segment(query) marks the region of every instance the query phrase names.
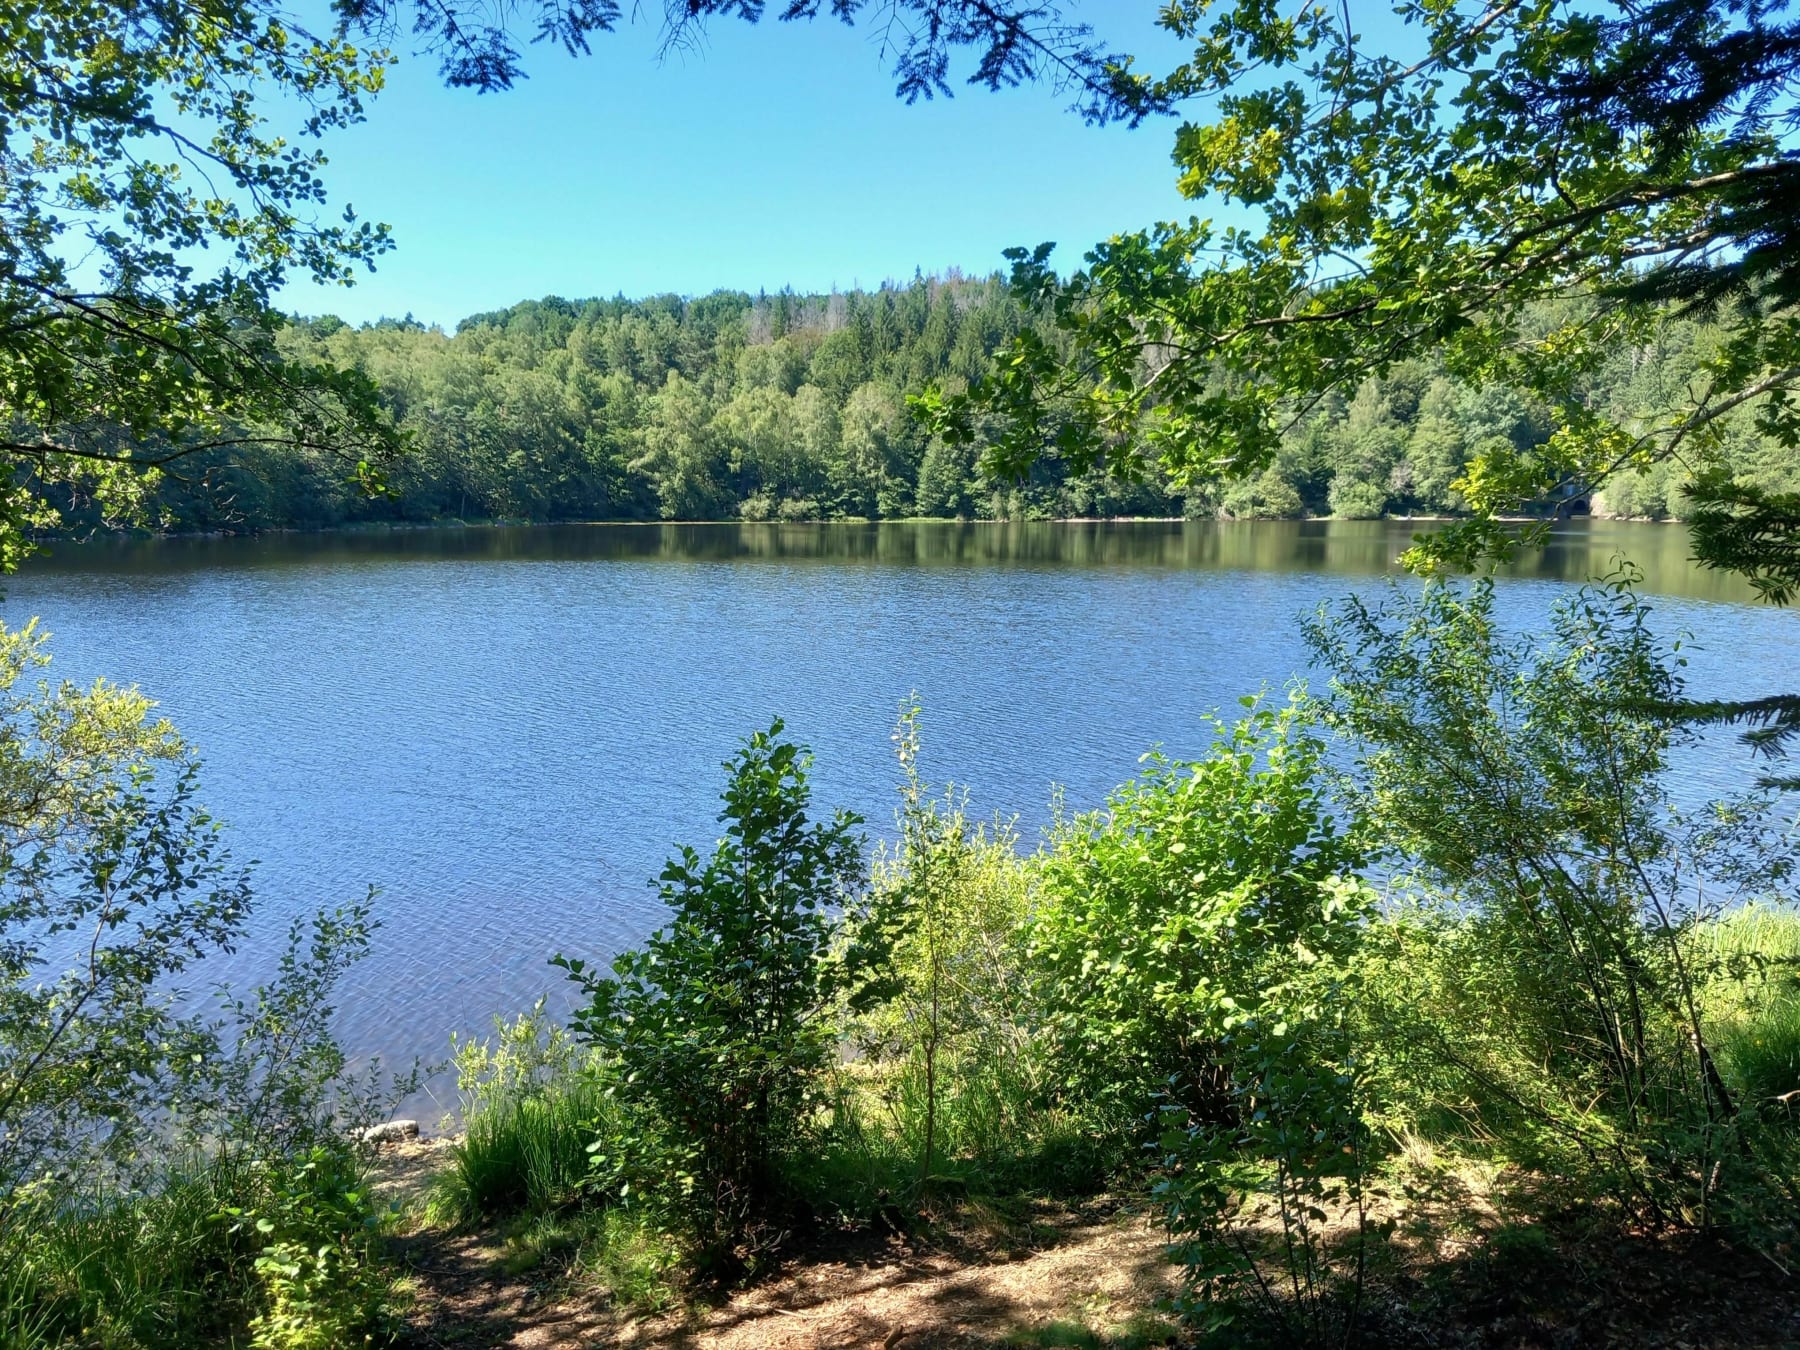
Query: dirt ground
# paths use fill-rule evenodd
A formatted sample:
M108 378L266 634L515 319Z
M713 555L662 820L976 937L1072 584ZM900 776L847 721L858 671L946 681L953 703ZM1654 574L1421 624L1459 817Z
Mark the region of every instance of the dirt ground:
M1085 1347L1107 1350L1186 1345L1157 1308L1178 1286L1159 1231L1143 1211L1102 1202L1082 1211L1043 1209L1022 1222L961 1215L926 1239L847 1234L819 1242L749 1288L668 1316L632 1314L543 1270L511 1274L502 1243L490 1236L423 1229L397 1239L398 1255L412 1273L416 1294L405 1343L420 1350L571 1350L606 1347L640 1350L840 1350L946 1350L979 1347ZM1381 1270L1372 1270L1357 1342L1397 1350L1583 1350L1589 1346L1658 1350L1800 1350L1800 1287L1787 1252L1749 1253L1691 1234L1634 1232L1596 1221L1592 1213L1556 1213L1555 1199L1508 1178L1426 1168L1382 1199L1380 1219L1394 1225ZM401 1201L418 1194L445 1156L442 1144L430 1141L383 1150L379 1190Z
M437 1350L588 1350L604 1346L643 1350L819 1350L875 1346L885 1350L948 1350L965 1347L1106 1344L1121 1330L1135 1344L1167 1343L1154 1310L1176 1288L1175 1273L1164 1257L1162 1234L1141 1214L1101 1205L1086 1213L1052 1211L1022 1229L960 1231L928 1249L898 1238L845 1240L840 1259L803 1259L716 1304L685 1309L680 1315L634 1316L609 1305L603 1294L571 1296L564 1285L537 1272L509 1275L501 1248L481 1235L425 1230L396 1239L398 1253L417 1285L408 1343ZM442 1145L430 1141L384 1149L378 1191L401 1200L418 1192L442 1158Z

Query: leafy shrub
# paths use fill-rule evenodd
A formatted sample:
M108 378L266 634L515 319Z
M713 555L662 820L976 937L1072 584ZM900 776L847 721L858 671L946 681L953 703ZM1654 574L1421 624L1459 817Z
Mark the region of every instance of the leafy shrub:
M827 823L809 818L808 756L782 740L778 722L752 736L728 764L721 819L726 832L707 861L687 847L663 869L661 894L673 917L639 949L616 958L610 979L591 974L582 961L557 958L591 999L573 1018L577 1034L617 1068L619 1095L659 1121L667 1154L664 1179L675 1177L708 1259L741 1263L775 1238L789 1199L781 1166L814 1136L826 1072L837 1056L840 1001L853 985L860 959L839 951L845 912L855 910L863 884L858 818L841 812Z
M1707 1225L1724 1213L1762 1210L1768 1183L1738 1099L1722 1073L1706 1004L1736 998L1748 970L1723 958L1705 934L1722 907L1774 885L1791 865L1758 798L1719 804L1692 820L1673 808L1661 780L1669 748L1690 734L1663 715L1681 695L1678 659L1649 629L1648 610L1622 581L1583 589L1557 605L1546 637L1507 635L1494 618L1492 584L1436 585L1377 610L1353 598L1309 628L1314 650L1334 677L1321 714L1358 748L1355 785L1376 830L1419 886L1411 914L1384 936L1386 977L1370 986L1369 1013L1391 1059L1421 1072L1416 1098L1454 1105L1523 1161L1593 1188L1658 1221Z
M209 954L229 949L243 933L253 902L246 872L232 865L218 826L196 803L197 767L169 724L151 720L148 700L107 685L21 688L26 673L48 661L34 628L0 632L0 1269L0 1342L25 1346L83 1338L124 1346L190 1344L240 1330L258 1313L259 1334L272 1345L332 1344L362 1327L384 1278L376 1271L360 1192L352 1192L344 1131L370 1116L380 1072L352 1083L330 1028L333 990L366 949L374 926L368 900L295 922L272 979L209 1010L182 987Z
M269 1166L267 1184L254 1211L237 1211L232 1215L265 1240L253 1263L266 1305L250 1326L255 1350L334 1350L357 1343L373 1343L386 1317L390 1284L380 1266L376 1246L381 1220L371 1203L357 1158L347 1146L319 1146Z
M1233 998L1219 1025L1231 1110L1225 1117L1201 1116L1179 1103L1165 1107L1164 1178L1155 1186L1187 1281L1182 1310L1210 1331L1221 1331L1251 1315L1275 1344L1322 1346L1347 1343L1356 1332L1371 1227L1366 1192L1370 1145L1363 1053L1351 1013L1359 986L1355 959L1369 908L1370 893L1354 878L1326 878L1319 885L1316 922L1268 972L1268 982L1248 998Z
M1227 1033L1244 1011L1260 1007L1264 992L1300 963L1317 957L1327 905L1366 855L1354 832L1340 830L1330 811L1320 770L1324 747L1293 702L1277 711L1249 698L1247 716L1231 727L1219 725L1210 757L1182 765L1152 755L1144 774L1114 791L1105 811L1061 824L1042 870L1041 899L1030 928L1030 955L1043 986L1066 1092L1106 1105L1121 1129L1135 1130L1173 1083L1180 1105L1202 1120L1229 1122L1237 1117Z
M841 1110L876 1108L901 1149L914 1160L914 1190L940 1180L965 1186L977 1172L991 1180L1025 1163L1057 1115L1050 1104L1034 983L1025 959L1025 926L1033 894L1032 865L1018 856L1016 832L1011 825L971 826L961 801L933 798L918 773L920 711L915 700L904 708L895 735L904 776L898 842L875 859L866 946L885 955L883 996L857 1019L851 1033L867 1072L855 1076Z
M0 1346L21 1350L88 1341L120 1347L153 1347L198 1342L229 1330L250 1303L252 1244L234 1240L219 1219L222 1206L250 1197L254 1182L236 1159L193 1158L174 1164L151 1194L92 1191L31 1199L22 1207L0 1245Z
M359 1344L384 1335L391 1282L380 1263L378 1215L363 1188L359 1158L338 1143L266 1163L229 1150L172 1160L149 1189L114 1192L70 1192L32 1199L0 1245L0 1345L16 1350L80 1343L144 1350L226 1341L244 1334L273 1349Z
M22 688L27 673L49 663L42 637L30 627L0 631L0 1222L28 1188L55 1190L77 1176L127 1183L140 1172L164 1113L208 1096L207 1067L219 1060L218 1036L202 1018L180 1013L180 978L207 953L226 949L239 934L251 908L247 879L225 856L216 825L194 801L197 767L170 725L150 719L150 704L139 694L107 685Z
M1105 814L1081 817L1060 827L1044 867L1042 896L1030 933L1068 1091L1108 1101L1119 1131L1143 1138L1145 1121L1159 1118L1165 1176L1156 1189L1187 1281L1186 1313L1216 1330L1251 1311L1275 1320L1282 1340L1322 1342L1341 1329L1340 1274L1356 1290L1364 1237L1362 1182L1367 1153L1360 1066L1347 1008L1370 895L1354 873L1367 857L1356 830L1340 830L1325 794L1323 747L1297 699L1277 710L1248 698L1245 718L1216 728L1214 753L1195 764L1173 764L1153 756L1141 777L1115 791ZM1321 1240L1329 1203L1348 1202L1352 1215L1351 1254L1343 1260ZM1265 1219L1278 1225L1275 1281L1263 1273L1269 1254L1253 1225Z

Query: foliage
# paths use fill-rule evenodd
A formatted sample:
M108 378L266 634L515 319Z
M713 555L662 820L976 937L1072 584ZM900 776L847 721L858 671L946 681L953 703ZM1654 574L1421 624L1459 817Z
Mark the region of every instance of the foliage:
M224 1332L240 1313L253 1280L248 1254L233 1242L219 1218L223 1206L252 1191L249 1169L239 1158L179 1159L153 1193L141 1196L100 1191L82 1197L84 1203L34 1214L28 1238L16 1228L0 1240L5 1276L0 1278L0 1343L17 1350L73 1343L84 1334L99 1344L153 1348Z
M0 1262L12 1272L0 1302L0 1337L27 1346L92 1332L120 1345L162 1346L241 1327L255 1311L263 1345L336 1345L369 1326L388 1286L371 1249L373 1218L345 1132L370 1117L380 1078L352 1081L330 1028L333 994L345 971L366 951L373 926L368 900L293 923L271 978L241 997L225 991L210 1012L183 984L241 936L252 906L246 873L231 866L217 826L194 802L196 766L174 731L136 691L24 683L47 659L42 638L32 628L0 633L0 1098ZM173 766L175 783L163 788L157 771Z
M1106 1107L1122 1129L1136 1130L1166 1088L1198 1122L1225 1122L1236 1115L1231 1029L1294 970L1331 957L1344 928L1331 918L1344 902L1344 887L1367 854L1356 830L1341 830L1330 812L1319 770L1325 748L1293 701L1276 711L1252 698L1245 716L1233 726L1217 725L1212 755L1193 763L1174 763L1153 755L1141 776L1114 791L1105 813L1078 817L1061 825L1042 870L1040 900L1031 925L1030 958L1046 992L1048 1025L1057 1037L1064 1090Z
M1289 1342L1323 1343L1337 1327L1339 1259L1324 1246L1325 1205L1352 1202L1358 1221L1351 1246L1360 1243L1366 1140L1358 1058L1348 1014L1352 970L1370 895L1355 873L1368 856L1357 829L1342 830L1333 818L1322 772L1323 746L1298 700L1276 710L1251 697L1235 725L1216 724L1214 751L1202 761L1176 765L1153 755L1141 776L1113 792L1105 815L1078 818L1061 826L1045 864L1030 949L1066 1074L1065 1091L1107 1103L1123 1127L1157 1119L1165 1172L1156 1189L1187 1280L1187 1313L1216 1330L1251 1310L1276 1318ZM1279 1222L1283 1287L1265 1281L1257 1220Z
M1726 414L1753 404L1762 429L1786 447L1797 438L1785 392L1795 379L1793 165L1781 147L1800 28L1775 11L1693 0L1583 10L1539 5L1399 4L1374 43L1356 32L1351 14L1317 4L1280 18L1266 4L1187 0L1164 8L1159 22L1194 54L1161 77L1119 69L1098 114L1136 119L1197 104L1209 110L1178 128L1174 155L1185 195L1251 208L1258 225L1222 231L1199 219L1113 237L1065 280L1049 269L1049 247L1015 251L1014 293L1052 317L1062 346L1027 328L1002 355L976 401L1011 424L992 454L995 468L1017 473L1048 448L1082 467L1106 456L1131 473L1152 458L1183 477L1251 476L1272 461L1284 427L1405 361L1440 352L1451 373L1475 386L1514 389L1550 412L1553 434L1533 451L1493 438L1465 448L1458 482L1475 522L1417 555L1467 558L1505 543L1498 516L1538 497L1592 489L1617 468L1714 457ZM1728 332L1690 394L1650 422L1633 425L1594 405L1586 381L1622 346L1644 342L1667 300L1704 311L1732 303ZM1539 318L1572 295L1577 302L1545 324ZM969 405L945 406L952 432Z
M386 1101L415 1092L421 1074L417 1066L391 1077L377 1060L355 1076L333 1030L336 991L351 968L366 956L379 922L372 915L375 891L358 902L296 918L290 924L272 976L240 999L224 988L219 999L226 1016L214 1025L219 1047L207 1069L205 1096L187 1106L188 1116L179 1121L187 1134L219 1147L236 1148L261 1157L291 1157L342 1137L377 1120Z
M1347 1343L1356 1335L1370 1244L1380 1233L1369 1212L1370 1137L1365 1056L1352 1008L1359 995L1357 952L1370 909L1368 889L1352 880L1325 887L1315 932L1319 940L1249 999L1238 1000L1221 1021L1229 1110L1207 1120L1177 1102L1164 1109L1164 1178L1155 1186L1187 1283L1180 1310L1210 1332L1260 1330L1274 1344L1322 1346Z
M0 501L0 571L17 565L24 531L55 522L58 499L91 498L106 516L141 517L160 467L197 451L278 443L327 451L371 485L399 445L367 382L357 373L287 356L275 338L283 322L271 298L292 272L326 283L346 283L388 246L386 231L346 213L341 221L320 221L322 152L307 142L361 120L364 99L379 89L389 56L355 46L347 9L317 35L272 6L241 0L131 10L93 3L14 3L0 13L8 38L0 58L0 454L8 486ZM202 267L208 249L222 257L215 271Z
M850 1035L859 1052L837 1104L840 1135L853 1135L869 1150L891 1143L907 1160L887 1181L891 1193L927 1198L933 1190L1006 1189L1053 1176L1058 1190L1079 1189L1082 1179L1054 1159L1086 1125L1079 1108L1056 1098L1039 1029L1041 992L1026 958L1025 934L1034 894L1034 863L1019 856L1017 831L1011 824L971 825L958 795L935 798L919 773L921 709L912 699L902 709L895 736L903 774L897 840L876 857L867 926L879 930L889 978L881 999L856 1019Z
M774 1236L785 1206L780 1163L800 1150L811 1133L825 1072L837 1054L837 1002L852 990L860 962L854 950L834 960L845 909L858 905L862 863L857 817L841 812L827 823L811 820L807 755L782 739L780 720L750 738L728 764L721 819L726 829L709 860L687 847L664 868L660 893L673 912L668 925L613 962L611 978L591 974L583 961L556 958L592 1001L573 1019L578 1036L617 1067L619 1094L656 1116L666 1131L667 1165L679 1178L705 1247L716 1260L744 1260Z
M464 1132L432 1203L433 1211L460 1223L522 1211L551 1214L581 1203L610 1198L613 1186L631 1187L616 1141L620 1108L605 1070L578 1047L567 1030L549 1020L542 1002L509 1024L496 1017L493 1041L453 1041L453 1058L462 1105Z
M255 1211L228 1209L224 1212L241 1224L249 1224L264 1241L253 1262L266 1307L250 1324L255 1350L333 1350L356 1342L373 1343L387 1311L390 1284L374 1249L381 1222L370 1201L358 1159L344 1143L321 1144L272 1164Z
M390 1282L375 1249L380 1225L362 1182L362 1162L339 1140L291 1157L261 1159L233 1150L169 1156L153 1185L125 1192L87 1184L32 1199L26 1221L0 1236L0 1259L8 1275L0 1284L0 1343L17 1350L73 1344L95 1344L149 1350L248 1336L270 1347L345 1346L382 1333L391 1305Z
M970 444L947 444L907 416L907 397L934 382L958 388L984 371L990 351L1026 326L1056 341L1047 319L1024 310L997 278L965 279L953 272L867 292L536 301L469 317L452 334L392 321L352 328L327 318L294 325L279 340L294 358L360 369L371 378L410 448L387 472L385 494L362 493L325 453L278 444L199 453L150 493L150 511L171 530L313 527L356 522L498 519L513 520L1147 516L1458 515L1468 508L1454 484L1466 452L1498 436L1520 453L1535 453L1553 432L1549 410L1540 400L1453 377L1432 351L1332 397L1284 433L1270 467L1233 485L1180 484L1156 466L1138 483L1052 460L1018 483L985 477L979 464L1003 426L978 420ZM1620 420L1663 417L1728 335L1722 320L1665 314L1638 345L1615 348L1587 380L1588 398ZM1613 475L1590 502L1595 510L1627 515L1688 515L1698 507L1665 466ZM1734 414L1721 452L1735 477L1772 493L1800 487L1796 456ZM73 530L103 523L95 504L51 490ZM1553 325L1572 300L1532 310L1531 330Z
M231 868L212 820L193 801L196 767L167 722L152 722L148 700L100 682L88 690L25 684L30 671L47 663L42 636L31 626L0 635L0 1230L24 1188L59 1184L70 1176L102 1169L128 1179L165 1111L204 1099L208 1064L219 1055L218 1035L204 1019L181 1012L175 981L209 952L234 942L248 914L250 897L245 874ZM173 784L158 784L158 768L172 769Z
M1762 1195L1753 1128L1718 1066L1707 1008L1747 974L1707 947L1707 924L1736 897L1761 895L1791 872L1790 846L1768 831L1763 801L1724 802L1688 822L1670 804L1660 778L1670 747L1686 735L1652 713L1681 690L1677 664L1648 628L1647 609L1623 583L1584 589L1556 607L1548 639L1508 636L1495 622L1489 583L1463 590L1440 584L1380 611L1351 599L1308 630L1334 682L1321 714L1359 749L1356 779L1374 827L1424 886L1423 909L1392 931L1395 986L1373 1001L1389 1040L1426 1068L1430 1098L1461 1108L1531 1163L1585 1183L1660 1221L1707 1225Z

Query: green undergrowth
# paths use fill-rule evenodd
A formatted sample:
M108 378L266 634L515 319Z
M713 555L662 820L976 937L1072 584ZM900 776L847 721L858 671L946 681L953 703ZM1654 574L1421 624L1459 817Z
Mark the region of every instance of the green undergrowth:
M197 1162L172 1172L156 1194L146 1199L100 1195L72 1200L54 1211L17 1216L4 1244L5 1274L0 1279L1 1344L12 1350L67 1343L115 1346L156 1346L176 1343L181 1336L222 1336L243 1331L248 1316L234 1317L250 1279L250 1249L219 1221L223 1207L241 1197L246 1179L233 1164Z
M1737 978L1710 991L1708 1011L1716 1027L1715 1037L1722 1066L1744 1109L1793 1124L1800 1123L1800 911L1790 906L1749 905L1728 913L1709 924L1704 935L1713 952Z
M347 1148L330 1145L271 1162L228 1152L193 1156L134 1192L65 1195L53 1204L31 1204L11 1215L0 1242L0 1346L7 1350L44 1350L56 1346L123 1350L160 1350L175 1346L253 1347L257 1350L320 1350L385 1340L401 1301L393 1277L382 1263L381 1236L387 1218L370 1200L362 1158Z

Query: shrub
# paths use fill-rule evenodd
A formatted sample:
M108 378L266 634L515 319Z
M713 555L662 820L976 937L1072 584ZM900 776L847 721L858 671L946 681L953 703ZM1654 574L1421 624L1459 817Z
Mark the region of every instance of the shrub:
M361 1162L346 1145L323 1145L299 1157L259 1161L230 1150L169 1160L152 1187L128 1191L74 1190L32 1199L0 1251L0 1345L16 1350L72 1344L97 1344L136 1350L226 1342L247 1334L257 1345L279 1350L356 1344L385 1335L390 1287L378 1246L380 1219L362 1183Z
M25 675L49 659L31 627L0 633L0 1270L0 1343L28 1346L80 1337L123 1346L191 1344L256 1323L267 1344L304 1344L314 1322L319 1345L359 1332L384 1278L378 1272L343 1133L369 1114L378 1074L353 1084L330 1028L334 986L366 949L374 926L368 900L294 923L273 979L210 1010L183 987L210 954L227 950L241 937L253 906L247 872L232 865L217 824L196 804L197 768L187 749L140 695L106 685L21 688Z
M370 1201L357 1157L347 1146L316 1145L299 1157L281 1159L269 1166L267 1181L254 1211L227 1211L265 1240L253 1263L264 1297L264 1309L250 1324L255 1350L337 1350L353 1344L374 1342L386 1319L391 1284L380 1267L377 1247L381 1218Z
M857 1077L844 1109L859 1109L872 1096L914 1168L913 1189L927 1188L934 1178L964 1186L972 1169L992 1179L1025 1163L1051 1120L1033 980L1025 960L1024 934L1033 891L1031 864L1020 858L1012 825L971 826L960 801L934 798L918 774L920 708L913 701L904 708L895 735L904 776L898 842L876 858L865 943L885 956L883 997L857 1019L852 1034L868 1072Z
M1691 734L1662 715L1681 695L1678 658L1655 637L1627 579L1581 590L1555 607L1548 636L1508 636L1495 621L1492 584L1433 584L1380 610L1350 599L1309 628L1314 650L1334 676L1321 714L1357 748L1355 784L1375 828L1420 888L1412 918L1383 939L1394 959L1368 1003L1393 1055L1426 1074L1418 1098L1457 1103L1523 1161L1586 1184L1659 1221L1708 1225L1723 1213L1762 1209L1767 1182L1737 1096L1722 1071L1706 1006L1742 986L1745 970L1723 960L1704 935L1722 906L1771 886L1789 865L1758 798L1719 804L1692 819L1675 810L1661 782L1668 749Z
M127 1184L142 1171L166 1111L208 1099L208 1067L220 1061L218 1035L201 1017L182 1014L179 981L206 953L228 949L249 917L250 895L246 874L230 865L215 824L194 801L197 767L170 725L152 720L147 699L107 685L21 688L27 673L48 663L41 638L31 626L15 632L0 628L0 1230L25 1189L57 1189L75 1176Z
M1173 763L1152 755L1145 773L1113 792L1106 813L1082 816L1060 825L1043 867L1040 902L1030 927L1030 955L1043 986L1066 1092L1106 1105L1121 1129L1137 1130L1173 1080L1182 1105L1205 1121L1235 1119L1227 1025L1298 963L1313 959L1324 936L1337 940L1339 925L1320 930L1337 883L1354 872L1366 855L1354 832L1341 831L1330 812L1320 769L1324 748L1294 702L1277 711L1249 698L1247 715L1233 726L1218 725L1213 755L1194 763Z
M722 837L708 861L687 847L663 869L661 893L672 919L643 946L614 960L610 979L591 974L582 961L557 958L590 998L573 1019L577 1034L617 1068L619 1095L657 1119L668 1155L664 1177L683 1193L707 1258L739 1264L776 1238L789 1204L781 1166L815 1135L825 1073L837 1055L840 1001L853 985L861 958L839 950L844 915L857 907L863 882L858 818L841 812L827 823L810 818L809 756L782 740L778 722L752 736L726 767Z
M1380 1231L1371 1226L1366 1185L1370 1150L1364 1053L1351 1012L1360 991L1356 959L1371 896L1354 878L1328 878L1320 883L1316 923L1248 998L1235 998L1218 1022L1229 1112L1203 1117L1178 1101L1164 1107L1164 1176L1155 1187L1187 1282L1180 1310L1209 1330L1220 1331L1251 1315L1274 1344L1322 1346L1349 1343L1356 1331L1369 1243Z
M1141 777L1115 791L1106 814L1082 817L1060 828L1044 867L1043 896L1030 933L1070 1093L1108 1100L1119 1131L1144 1138L1146 1121L1158 1119L1165 1174L1156 1191L1187 1279L1186 1314L1215 1330L1252 1311L1278 1324L1278 1341L1321 1343L1344 1328L1339 1282L1360 1289L1360 1245L1367 1236L1361 1186L1367 1153L1360 1066L1347 1008L1370 895L1354 873L1366 858L1357 831L1338 828L1325 795L1322 745L1296 699L1277 711L1248 698L1246 716L1233 726L1218 725L1213 754L1193 764L1173 764L1153 756ZM1342 1202L1353 1216L1348 1256L1329 1251L1321 1239L1328 1203ZM1275 1281L1263 1273L1268 1253L1251 1225L1265 1217L1279 1225Z

